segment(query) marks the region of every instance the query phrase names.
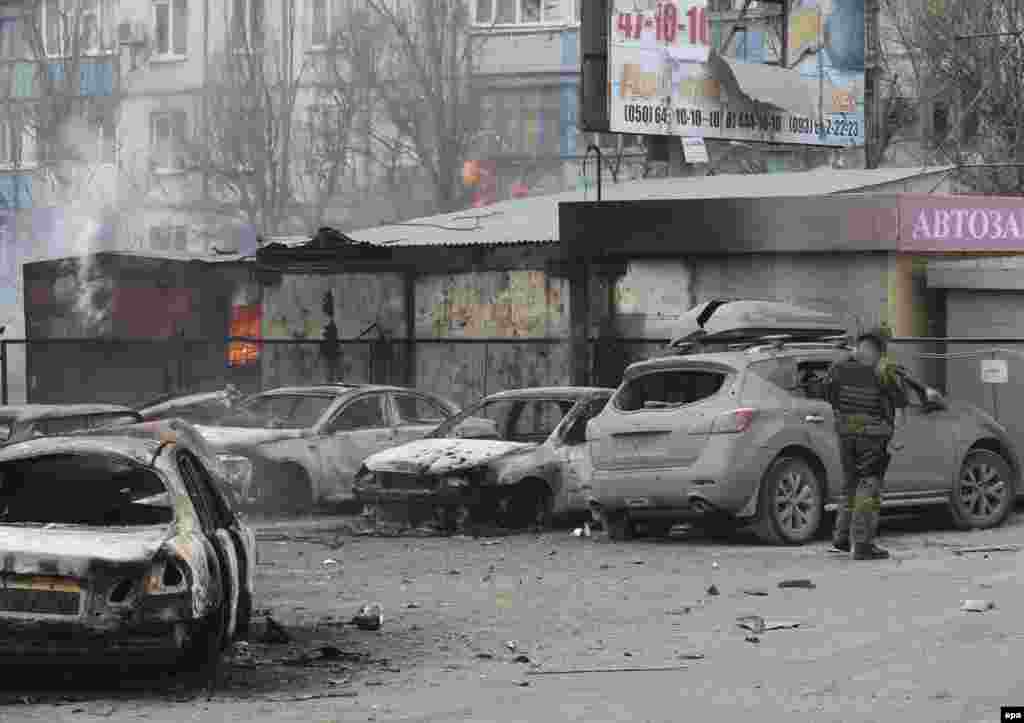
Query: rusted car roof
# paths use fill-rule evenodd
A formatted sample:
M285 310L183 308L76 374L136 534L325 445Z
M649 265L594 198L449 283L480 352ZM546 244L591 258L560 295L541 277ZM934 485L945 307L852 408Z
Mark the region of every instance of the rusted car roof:
M105 404L76 404L60 405L27 404L23 405L16 405L0 406L0 417L16 419L20 421L35 419L43 419L74 416L104 414L138 414L135 410L125 406Z

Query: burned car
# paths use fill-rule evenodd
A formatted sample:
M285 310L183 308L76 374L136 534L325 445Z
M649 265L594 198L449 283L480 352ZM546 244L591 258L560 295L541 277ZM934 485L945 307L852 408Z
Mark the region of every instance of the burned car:
M142 421L138 413L128 407L103 404L80 404L58 405L27 404L23 405L0 406L0 447L43 436L55 436L77 431L134 423Z
M161 440L116 436L68 436L32 440L0 450L0 555L5 560L0 576L0 655L21 663L65 658L138 656L140 661L172 661L199 670L218 659L230 640L246 628L251 615L255 550L253 534L244 527L195 451L168 429Z
M246 397L235 387L229 384L224 390L192 394L182 396L168 395L152 401L137 410L144 421L152 421L177 418L195 424L208 424L216 422L232 412L239 401Z
M458 411L454 404L434 395L405 388L375 385L335 384L317 386L282 388L255 394L239 403L234 412L213 425L196 426L227 468L245 501L276 511L295 512L306 510L318 502L343 502L351 500L351 485L363 459L375 452L425 436Z
M510 528L549 525L553 517L586 510L587 491L582 487L586 423L602 409L614 390L599 388L567 387L514 390L491 395L440 426L430 437L367 457L355 484L356 499L368 506L407 505L428 506L448 528L473 519L498 523Z

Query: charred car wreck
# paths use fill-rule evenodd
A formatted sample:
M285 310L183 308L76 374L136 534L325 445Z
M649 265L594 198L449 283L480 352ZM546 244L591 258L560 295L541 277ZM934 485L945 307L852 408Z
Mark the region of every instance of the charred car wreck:
M585 424L603 408L612 393L611 389L567 387L517 390L491 395L443 424L427 438L370 456L364 461L354 488L356 499L371 508L397 506L428 513L445 529L452 530L469 523L496 523L509 528L549 525L553 517L586 511Z
M255 543L251 531L244 527L200 460L200 456L166 429L162 440L112 436L53 437L30 441L0 450L0 656L22 663L68 657L136 656L199 668L217 660L231 639L245 633L251 612Z

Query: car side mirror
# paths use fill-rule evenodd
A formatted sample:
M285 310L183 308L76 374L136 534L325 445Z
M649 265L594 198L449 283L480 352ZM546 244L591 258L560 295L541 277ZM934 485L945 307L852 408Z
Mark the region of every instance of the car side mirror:
M932 388L927 388L925 392L925 397L923 406L924 410L929 412L942 410L946 408L946 403L944 397L936 390Z

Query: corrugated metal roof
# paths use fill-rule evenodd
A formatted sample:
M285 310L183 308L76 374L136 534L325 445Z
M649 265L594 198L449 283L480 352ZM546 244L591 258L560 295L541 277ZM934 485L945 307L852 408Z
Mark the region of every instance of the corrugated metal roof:
M704 177L650 179L603 185L602 200L612 201L799 196L810 196L869 191L899 192L910 189L895 186L922 177L948 172L952 167L911 168L836 170L830 168L777 174L727 174ZM355 240L391 246L438 245L442 246L497 245L556 242L559 238L558 221L558 204L565 202L596 201L596 192L592 189L588 194L578 191L500 202L486 207L349 232L349 236Z
M169 252L122 250L98 250L85 256L109 255L186 262L195 261L207 263L222 263L254 261L254 257L240 254L196 254ZM37 260L31 263L45 263L75 260L81 257L69 256Z

